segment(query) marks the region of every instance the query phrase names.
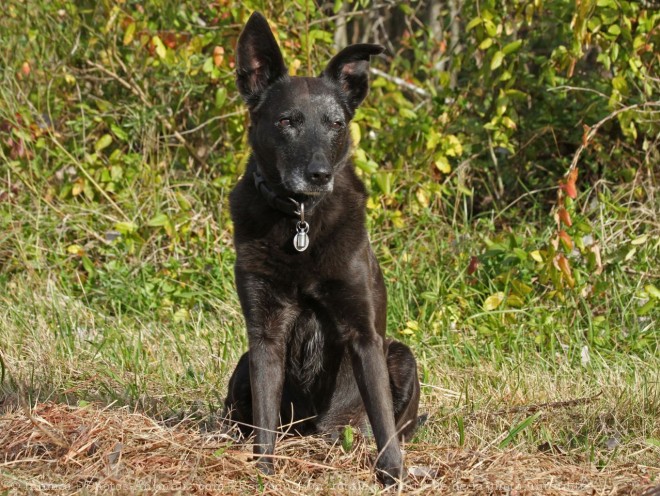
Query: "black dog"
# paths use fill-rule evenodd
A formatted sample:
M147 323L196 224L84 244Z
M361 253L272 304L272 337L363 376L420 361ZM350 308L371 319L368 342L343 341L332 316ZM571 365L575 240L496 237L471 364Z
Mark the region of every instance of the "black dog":
M380 480L389 485L402 476L402 458L398 439L410 436L416 427L419 391L415 359L407 346L386 338L386 288L365 227L366 192L351 163L349 122L368 91L369 58L384 51L379 45L363 44L349 46L334 57L319 77L290 77L277 44L265 18L255 12L245 26L237 45L237 85L250 110L251 124L249 138L253 151L246 172L230 196L237 255L235 274L239 297L247 326L250 350L242 356L231 378L225 404L227 417L241 426L244 433L256 432L255 449L260 469L271 474L277 426L290 424L297 433L335 432L345 425L364 425L366 411L379 451L376 467Z

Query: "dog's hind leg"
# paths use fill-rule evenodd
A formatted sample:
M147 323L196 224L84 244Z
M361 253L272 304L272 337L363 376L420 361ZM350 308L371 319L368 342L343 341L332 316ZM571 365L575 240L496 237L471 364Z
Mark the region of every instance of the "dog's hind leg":
M241 357L230 379L228 387L228 393L225 402L224 417L230 422L238 426L242 435L248 437L252 432L252 404L251 389L249 369L249 356L247 352Z
M417 426L417 414L420 395L420 387L415 359L410 349L402 343L393 340L389 342L387 353L387 365L392 396L396 428L400 439L410 439Z

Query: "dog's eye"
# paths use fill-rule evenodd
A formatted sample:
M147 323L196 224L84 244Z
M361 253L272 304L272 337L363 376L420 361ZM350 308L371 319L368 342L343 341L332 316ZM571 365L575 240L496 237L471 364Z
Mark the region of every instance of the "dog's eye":
M291 126L291 120L287 118L283 118L278 121L278 125L283 128L286 128Z
M331 123L331 128L335 130L337 130L341 129L344 125L345 124L341 121L335 121Z

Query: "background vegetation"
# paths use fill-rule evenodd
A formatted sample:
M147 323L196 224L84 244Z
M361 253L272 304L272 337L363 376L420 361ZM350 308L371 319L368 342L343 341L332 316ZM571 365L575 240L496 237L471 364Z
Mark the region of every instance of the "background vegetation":
M389 333L409 343L418 355L424 388L423 409L432 415L417 441L476 449L513 447L562 453L597 466L647 467L641 472L651 482L660 465L659 252L658 196L660 121L660 13L654 2L614 0L434 0L405 3L360 1L319 4L299 0L277 2L82 0L9 0L0 25L0 406L51 399L77 404L119 402L163 419L193 415L206 421L221 407L228 374L246 343L233 283L232 229L226 198L247 160L247 114L234 86L234 45L251 10L261 10L270 19L292 74L317 74L339 45L363 41L384 43L389 53L373 63L372 91L353 124L356 166L371 192L368 210L372 239L386 277L390 296Z

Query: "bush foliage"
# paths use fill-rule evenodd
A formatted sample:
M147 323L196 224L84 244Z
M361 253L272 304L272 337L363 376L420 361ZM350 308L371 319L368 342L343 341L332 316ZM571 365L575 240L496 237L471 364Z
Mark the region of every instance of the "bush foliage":
M374 62L371 93L353 124L356 165L371 191L369 213L390 285L404 281L409 286L394 296L393 327L415 339L421 322L426 335L463 324L481 336L492 336L500 327L524 325L537 344L551 343L582 319L590 343L654 349L658 339L651 334L657 313L657 169L660 129L659 12L643 2L616 0L472 0L402 4L362 1L319 5L299 0L278 3L168 0L130 1L9 0L0 23L2 37L0 97L0 278L7 289L25 272L55 279L60 286L111 313L157 314L184 323L195 309L217 308L217 300L232 300L232 254L227 195L249 156L245 133L249 120L234 85L234 46L242 26L253 9L261 10L270 18L292 74L316 74L335 51L335 42L377 41L388 48L387 56ZM564 323L534 308L565 304Z

